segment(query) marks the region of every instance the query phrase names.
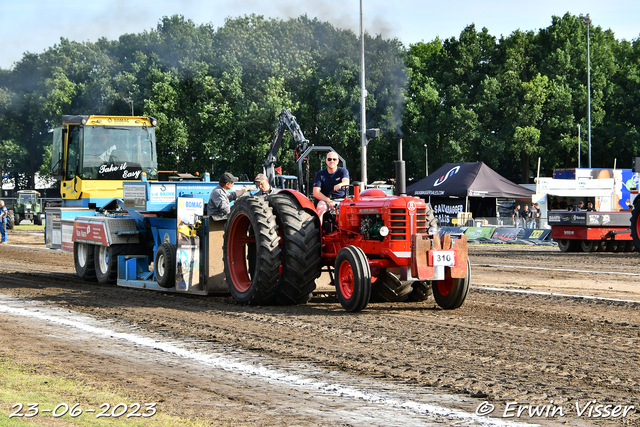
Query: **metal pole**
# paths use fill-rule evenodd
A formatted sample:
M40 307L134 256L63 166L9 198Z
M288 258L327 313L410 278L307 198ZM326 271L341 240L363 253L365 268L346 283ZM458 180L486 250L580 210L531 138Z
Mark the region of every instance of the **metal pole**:
M591 21L589 20L587 25L588 33L588 39L587 37L588 45L588 129L589 151L589 168L593 167L592 166L591 159L591 117L590 96L591 92L590 85L590 39L589 35L590 29L590 25Z
M361 71L360 80L361 102L361 149L361 189L366 189L367 177L367 158L366 123L365 100L367 94L365 87L365 72L364 49L364 37L363 14L363 2L360 0L360 25L361 47L361 65L360 63Z
M591 158L591 117L590 96L591 92L590 85L590 25L592 22L588 13L586 16L581 16L581 19L584 24L587 25L587 58L588 64L587 68L588 74L588 138L589 146L588 167L591 168L592 167Z
M539 157L538 160L537 174L536 181L536 194L540 193L539 192L538 190L539 188L540 170L541 161L541 157Z
M425 172L426 170L425 175L426 176L430 175L429 174L428 169L428 149L427 144L424 144L425 150Z
M580 124L577 125L578 129L578 168L582 167L581 166L581 141L580 128Z

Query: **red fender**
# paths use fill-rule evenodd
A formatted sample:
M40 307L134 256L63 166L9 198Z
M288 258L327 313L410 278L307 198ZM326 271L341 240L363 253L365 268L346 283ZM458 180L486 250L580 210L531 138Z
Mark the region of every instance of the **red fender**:
M295 190L287 189L283 189L278 192L278 194L286 194L290 197L292 197L296 199L301 208L311 211L317 216L317 213L313 204L304 194Z

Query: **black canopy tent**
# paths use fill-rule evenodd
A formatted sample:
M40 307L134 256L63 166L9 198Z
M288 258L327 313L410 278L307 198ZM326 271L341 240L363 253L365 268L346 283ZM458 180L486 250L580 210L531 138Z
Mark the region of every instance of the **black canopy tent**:
M503 177L482 162L473 163L447 163L430 175L408 187L406 193L428 199L433 207L432 197L436 198L437 202L443 203L443 209L448 210L447 215L456 214L460 212L470 212L475 217L495 217L497 209L497 198L530 199L534 192L512 182ZM463 206L461 200L451 203L454 198L465 199Z

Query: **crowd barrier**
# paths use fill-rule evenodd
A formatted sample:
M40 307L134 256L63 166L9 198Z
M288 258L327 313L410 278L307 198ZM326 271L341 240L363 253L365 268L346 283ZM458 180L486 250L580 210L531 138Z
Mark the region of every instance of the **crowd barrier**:
M463 232L469 241L480 243L509 244L534 245L556 245L556 243L549 240L551 229L526 229L514 227L463 227L459 228L453 227L443 227L440 232L455 233Z
M549 240L551 229L527 229L512 227L456 227L446 226L440 228L440 237L444 234L457 234L464 233L468 241L473 241L479 243L512 244L535 245L556 245L556 243Z

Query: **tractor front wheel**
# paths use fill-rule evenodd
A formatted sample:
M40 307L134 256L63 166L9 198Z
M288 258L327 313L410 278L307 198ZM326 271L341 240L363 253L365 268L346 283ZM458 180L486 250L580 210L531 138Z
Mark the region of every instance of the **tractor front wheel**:
M335 263L335 284L337 296L339 301L345 310L351 312L357 312L363 310L368 304L371 294L371 272L367 258L362 249L354 246L348 246L341 249L338 253Z
M88 281L96 281L96 275L94 259L94 250L93 246L85 243L75 242L74 245L74 261L76 273L81 279Z
M467 274L465 278L452 278L448 270L445 275L445 280L435 281L432 282L432 289L435 301L442 309L455 309L460 307L466 298L468 292L470 279L470 264L467 259Z

